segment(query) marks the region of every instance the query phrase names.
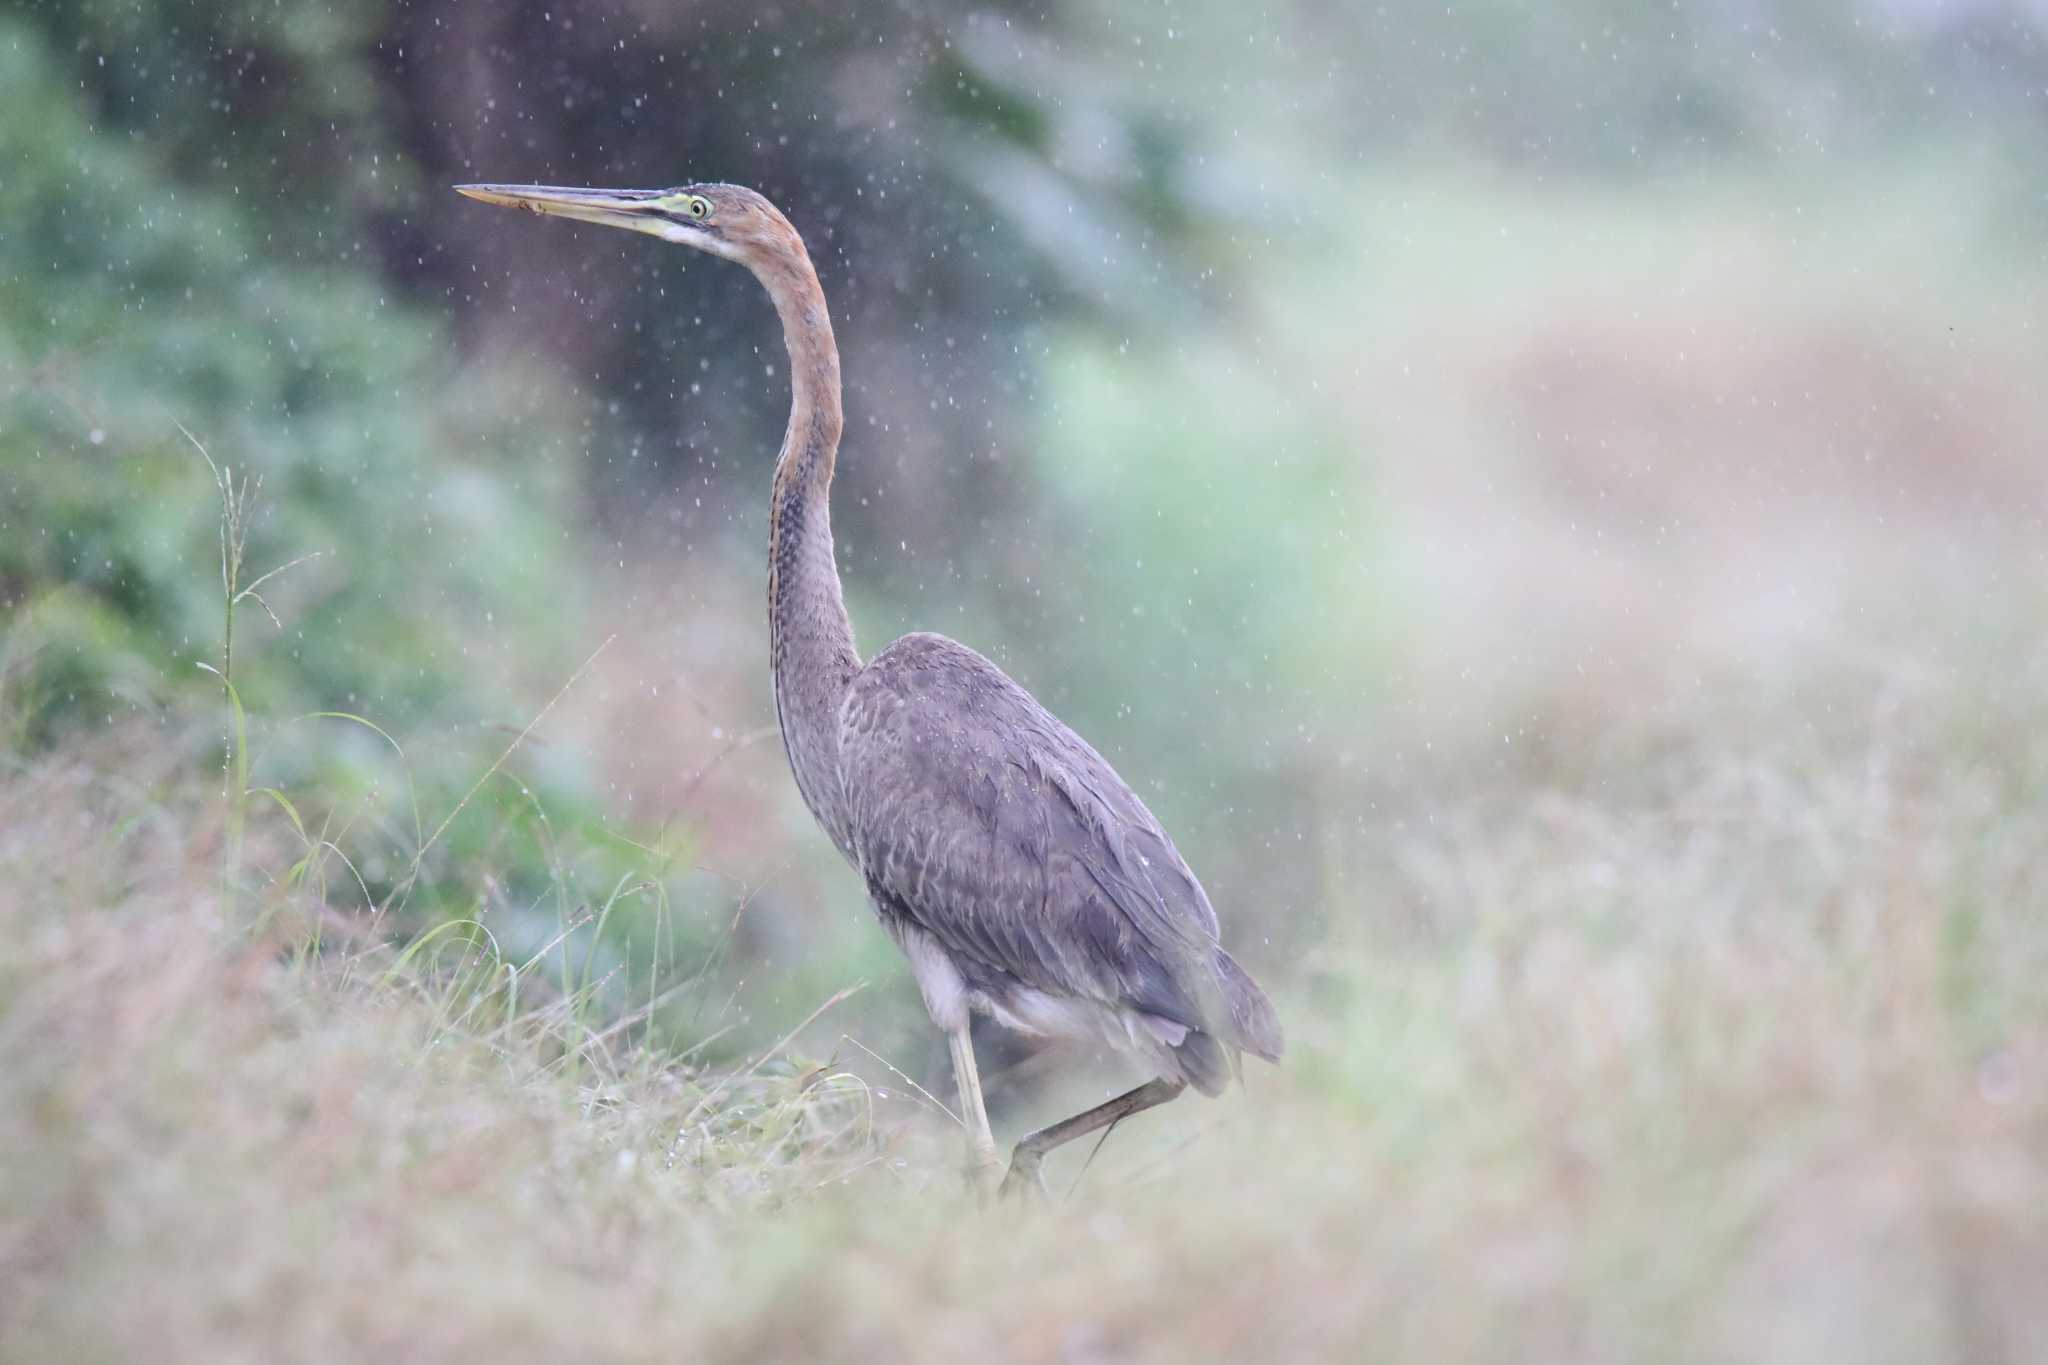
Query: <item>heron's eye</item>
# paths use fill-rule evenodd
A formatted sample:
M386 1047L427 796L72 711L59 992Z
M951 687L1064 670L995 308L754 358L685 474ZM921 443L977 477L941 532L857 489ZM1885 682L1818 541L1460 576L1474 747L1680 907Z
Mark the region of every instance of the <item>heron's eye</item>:
M701 196L691 196L687 203L686 209L691 217L700 221L706 219L710 216L712 206L708 200Z

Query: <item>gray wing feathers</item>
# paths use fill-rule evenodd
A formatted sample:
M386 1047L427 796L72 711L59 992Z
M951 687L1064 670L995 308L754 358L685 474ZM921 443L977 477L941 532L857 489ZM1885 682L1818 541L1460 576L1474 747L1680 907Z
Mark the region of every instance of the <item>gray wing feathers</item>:
M1219 936L1219 924L1208 898L1149 812L1096 753L1075 736L1072 743L1083 748L1088 762L1074 762L1070 753L1049 761L1045 753L1033 753L1035 773L1074 809L1091 836L1088 872L1106 894L1130 915L1146 938L1188 952L1212 947Z
M1216 915L1202 889L1150 812L1102 757L985 658L943 637L912 634L884 650L854 679L842 716L839 759L856 859L885 912L904 915L959 957L1049 993L1137 1008L1270 1057L1279 1055L1281 1031L1266 998L1220 947Z

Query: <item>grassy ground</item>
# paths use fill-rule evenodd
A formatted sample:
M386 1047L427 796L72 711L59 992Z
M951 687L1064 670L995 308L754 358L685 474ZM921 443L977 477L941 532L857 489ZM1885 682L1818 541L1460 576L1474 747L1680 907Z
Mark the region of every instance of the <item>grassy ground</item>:
M705 1074L608 1037L561 995L520 1005L464 950L405 958L338 925L312 956L305 924L223 925L204 803L159 738L17 765L0 790L0 1147L0 1322L11 1359L952 1358L996 1349L1022 1358L2017 1359L2048 1324L2037 1289L2048 1275L2048 941L2038 856L2048 801L2048 652L2035 646L1984 677L1898 673L1837 679L1836 697L1868 684L1870 712L1757 719L1740 751L1643 729L1569 785L1510 777L1386 837L1368 916L1316 953L1284 994L1295 1051L1221 1103L1184 1102L1118 1132L1071 1195L1050 1209L977 1211L957 1187L948 1121L878 1066L849 1050L841 1067L782 1050L749 1069Z

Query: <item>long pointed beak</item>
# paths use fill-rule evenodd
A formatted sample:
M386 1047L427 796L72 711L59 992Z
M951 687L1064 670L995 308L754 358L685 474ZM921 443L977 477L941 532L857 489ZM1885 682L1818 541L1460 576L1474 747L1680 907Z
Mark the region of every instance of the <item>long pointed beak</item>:
M561 216L599 224L658 232L656 225L667 220L661 204L666 192L659 190L577 188L534 185L473 184L455 186L456 191L479 202L524 209L537 214Z

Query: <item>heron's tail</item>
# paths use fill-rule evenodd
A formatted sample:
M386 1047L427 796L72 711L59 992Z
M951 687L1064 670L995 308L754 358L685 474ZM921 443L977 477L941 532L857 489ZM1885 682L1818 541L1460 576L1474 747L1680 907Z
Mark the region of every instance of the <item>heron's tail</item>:
M1277 1015L1265 994L1227 953L1218 948L1213 958L1204 1027L1179 1029L1185 1035L1170 1044L1181 1077L1208 1096L1218 1096L1238 1074L1240 1053L1247 1051L1277 1063L1285 1045Z
M1219 948L1215 955L1217 978L1222 990L1222 1004L1228 1011L1228 1023L1220 1019L1216 1021L1225 1041L1272 1062L1278 1062L1284 1051L1283 1031L1272 1003L1262 990L1228 953Z

